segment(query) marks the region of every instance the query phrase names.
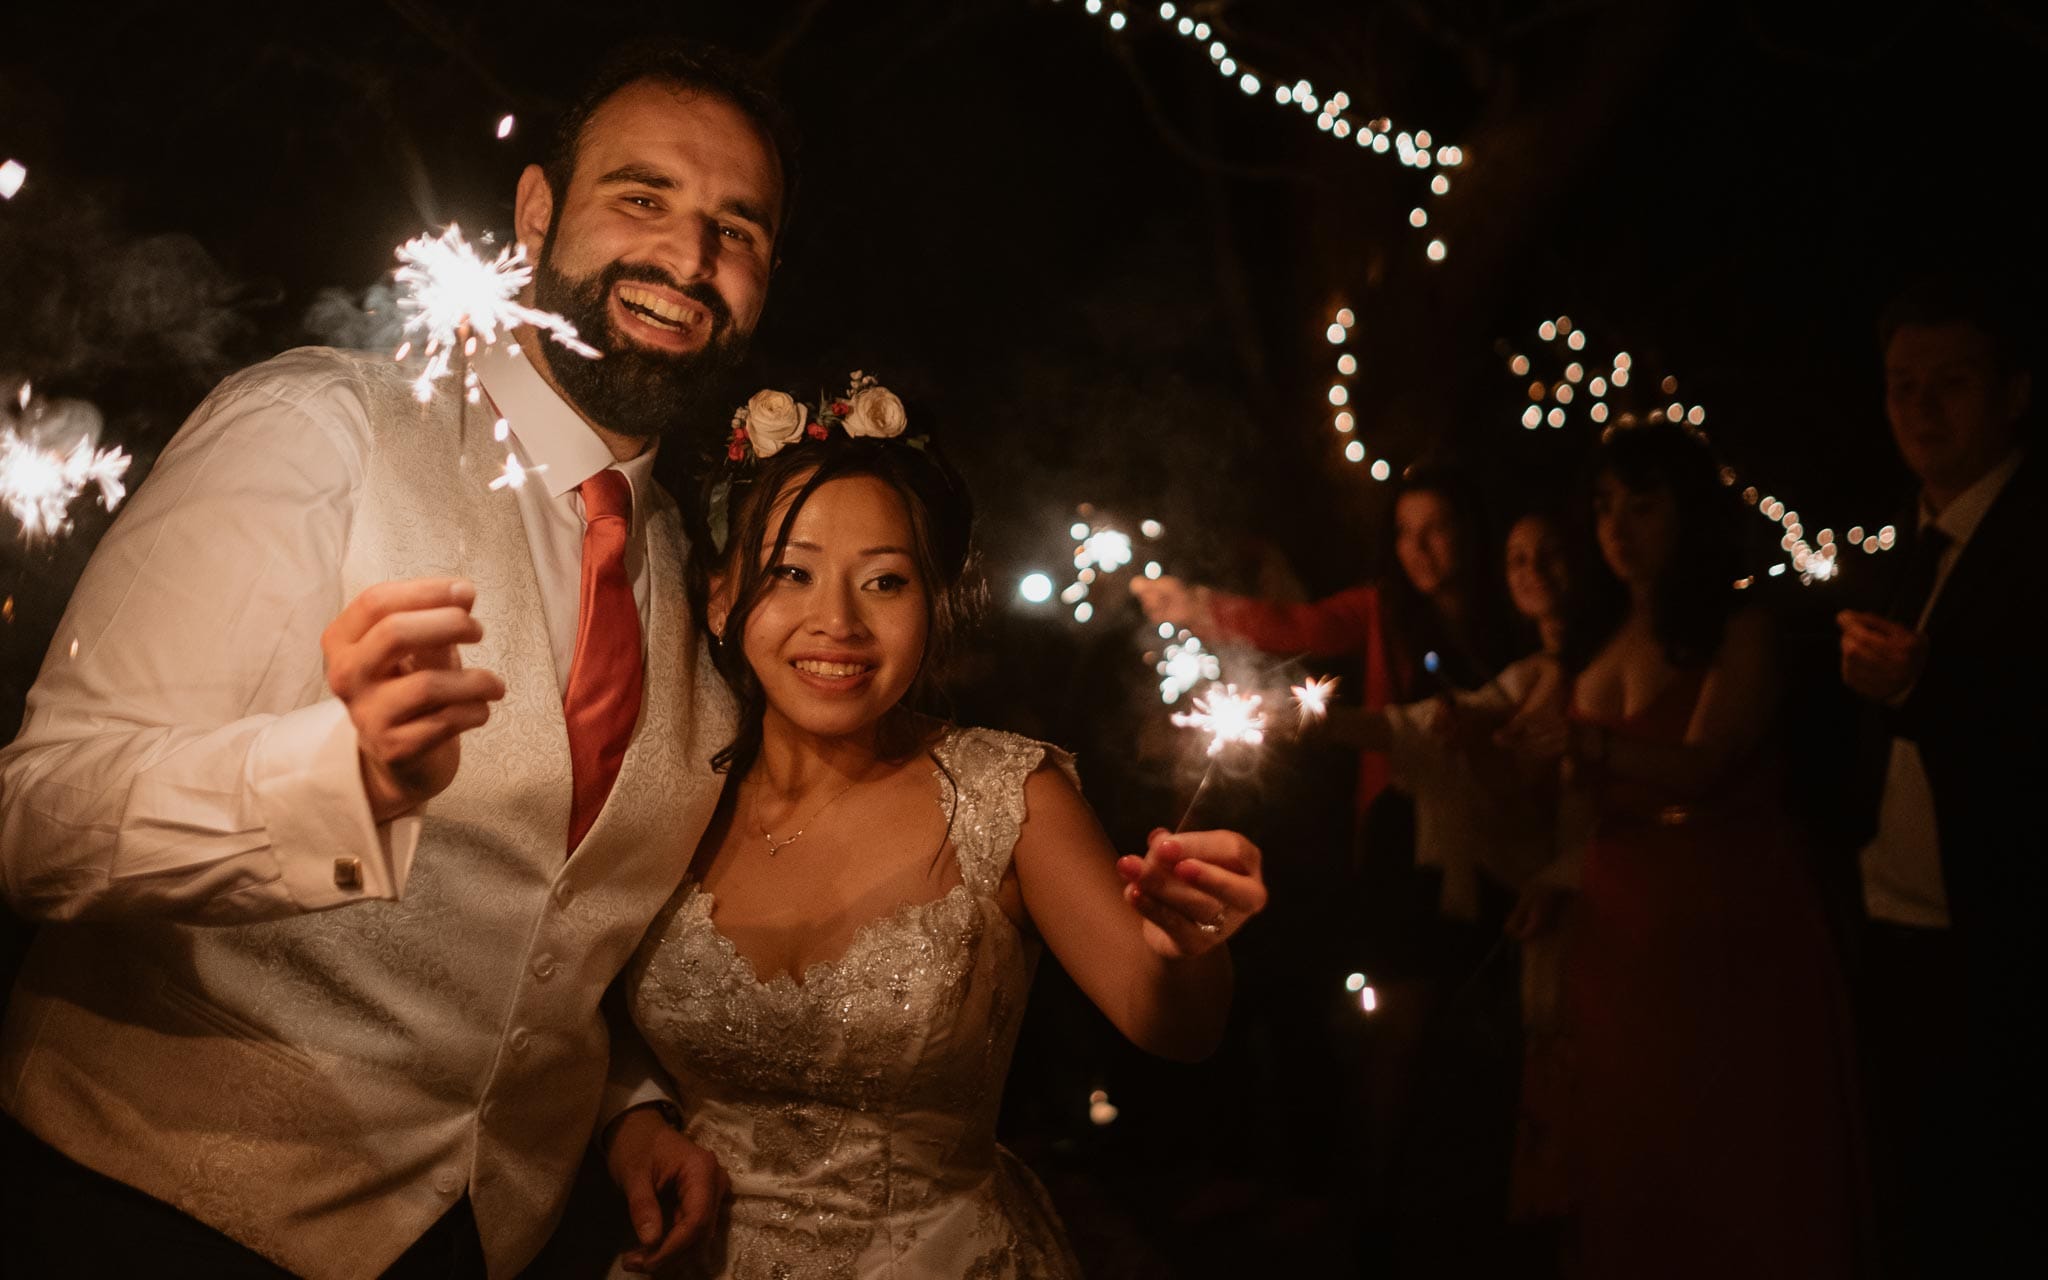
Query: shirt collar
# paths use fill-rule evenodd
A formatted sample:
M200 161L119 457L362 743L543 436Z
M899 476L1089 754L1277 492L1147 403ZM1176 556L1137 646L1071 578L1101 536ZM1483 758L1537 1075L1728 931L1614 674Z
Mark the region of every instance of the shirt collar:
M1968 542L2024 459L2024 448L2015 448L2005 459L1949 502L1938 516L1930 517L1923 498L1920 510L1921 528L1934 525L1950 536L1957 547Z
M572 491L591 476L616 464L609 448L570 405L552 388L511 340L480 347L473 363L492 404L505 419L549 494L558 498ZM615 465L628 478L637 499L650 479L655 450L651 447L634 458ZM543 339L531 330L520 330L537 342Z

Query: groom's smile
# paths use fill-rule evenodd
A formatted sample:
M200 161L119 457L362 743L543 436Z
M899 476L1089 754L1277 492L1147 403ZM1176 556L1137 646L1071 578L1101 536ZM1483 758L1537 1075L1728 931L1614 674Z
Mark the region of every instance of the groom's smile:
M639 283L623 282L613 290L613 323L625 339L642 345L680 352L699 349L712 337L712 316L708 309L691 299Z

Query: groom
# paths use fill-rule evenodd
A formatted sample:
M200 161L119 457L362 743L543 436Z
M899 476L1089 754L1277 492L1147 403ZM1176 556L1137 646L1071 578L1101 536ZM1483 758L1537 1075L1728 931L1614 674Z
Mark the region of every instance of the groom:
M640 1099L618 1067L610 1091L600 997L683 872L719 794L706 762L729 734L732 713L685 611L679 512L648 476L663 428L714 402L760 316L794 179L794 155L777 105L720 56L662 44L620 54L567 116L547 166L527 168L517 187L516 234L538 265L530 302L568 317L604 356L585 361L527 329L476 356L483 394L459 457L456 388L423 407L388 357L298 349L228 380L195 412L98 549L65 615L16 742L0 754L0 883L13 910L42 921L0 1032L0 1105L12 1118L17 1200L0 1223L0 1271L15 1274L512 1276L546 1241L594 1124ZM502 447L531 474L522 487L490 489ZM510 422L506 446L484 443L496 417Z

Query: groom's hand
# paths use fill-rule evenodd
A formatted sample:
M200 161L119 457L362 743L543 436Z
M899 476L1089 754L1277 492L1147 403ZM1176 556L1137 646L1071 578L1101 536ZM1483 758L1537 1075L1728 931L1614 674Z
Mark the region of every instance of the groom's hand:
M623 1254L621 1264L627 1271L654 1274L706 1234L730 1188L729 1180L710 1153L689 1140L653 1107L640 1107L615 1120L606 1153L609 1172L624 1196L639 1248Z
M442 578L384 582L368 588L351 601L321 636L329 687L346 706L357 731L362 778L374 820L380 823L411 811L446 788L455 778L460 758L460 734L487 721L490 703L504 696L505 684L491 671L463 668L457 646L480 641L483 627L471 614L476 588L466 580Z

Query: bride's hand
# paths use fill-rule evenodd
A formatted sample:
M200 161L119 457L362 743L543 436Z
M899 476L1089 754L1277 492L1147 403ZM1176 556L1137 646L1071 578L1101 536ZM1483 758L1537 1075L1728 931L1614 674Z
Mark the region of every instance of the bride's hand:
M1262 878L1260 849L1240 834L1230 831L1170 833L1161 828L1151 833L1145 858L1127 856L1118 860L1117 868L1126 880L1125 898L1143 918L1145 941L1160 957L1185 960L1221 946L1267 904L1268 894Z
M708 1232L731 1185L714 1157L671 1125L658 1108L648 1106L630 1110L613 1123L606 1150L608 1170L624 1196L639 1248L625 1252L620 1261L626 1271L647 1274L656 1273Z

